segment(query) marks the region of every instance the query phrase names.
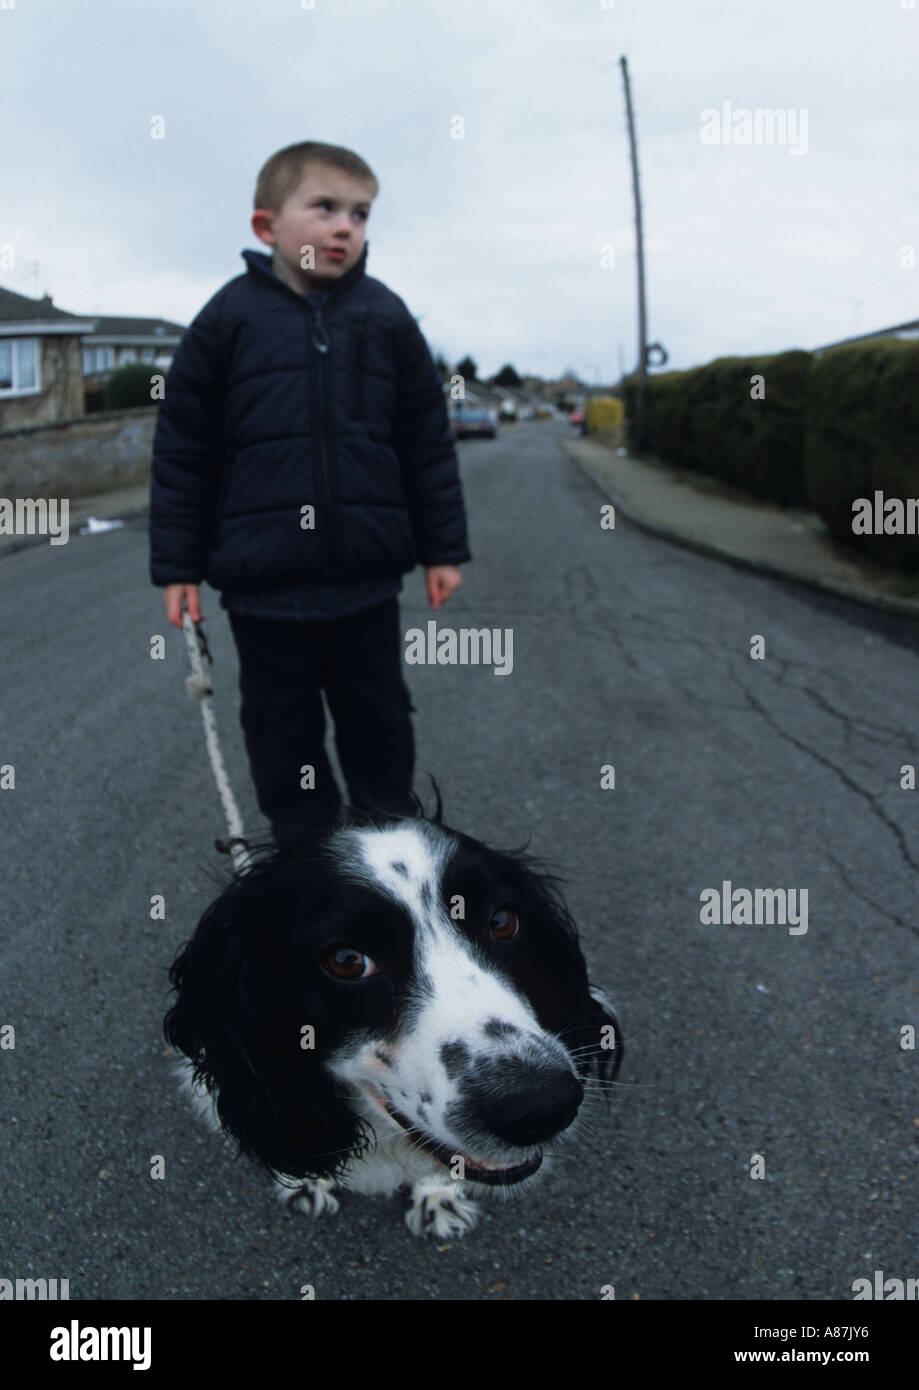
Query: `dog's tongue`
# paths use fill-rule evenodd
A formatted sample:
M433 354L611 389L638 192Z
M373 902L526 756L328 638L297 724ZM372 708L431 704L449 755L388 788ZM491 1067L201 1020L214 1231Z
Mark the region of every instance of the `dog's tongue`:
M535 1157L521 1164L507 1165L503 1166L485 1161L476 1162L463 1155L465 1178L485 1184L502 1185L509 1185L533 1174L539 1169L542 1163L542 1154L537 1154Z

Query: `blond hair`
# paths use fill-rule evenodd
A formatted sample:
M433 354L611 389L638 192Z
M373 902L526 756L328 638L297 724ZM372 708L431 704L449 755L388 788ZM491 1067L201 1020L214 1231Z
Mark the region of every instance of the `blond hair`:
M377 196L379 184L368 164L354 152L343 147L310 141L288 146L272 155L260 170L255 188L254 208L277 212L287 198L299 185L309 165L322 165L338 169L370 183L373 188L373 197Z

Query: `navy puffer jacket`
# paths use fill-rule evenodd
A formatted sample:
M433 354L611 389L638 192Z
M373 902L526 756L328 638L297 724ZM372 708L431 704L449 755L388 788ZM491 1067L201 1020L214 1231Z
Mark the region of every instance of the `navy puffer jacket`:
M367 246L360 261L324 296L298 296L275 275L268 255L244 250L247 272L228 283L212 298L183 335L170 368L155 430L150 509L150 574L154 585L207 582L220 591L246 590L311 581L329 583L402 575L416 565L458 564L470 558L458 465L441 384L425 340L403 301L380 281L366 275ZM315 508L314 530L303 526L306 505Z

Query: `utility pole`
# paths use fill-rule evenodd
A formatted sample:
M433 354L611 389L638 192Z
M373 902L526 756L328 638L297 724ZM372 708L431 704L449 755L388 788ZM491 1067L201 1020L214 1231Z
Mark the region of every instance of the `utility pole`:
M635 399L636 403L635 442L636 452L642 452L646 446L644 404L647 350L647 336L642 213L636 143L627 60L623 54L620 59L624 85L629 131L633 180L635 213L638 285L639 349Z

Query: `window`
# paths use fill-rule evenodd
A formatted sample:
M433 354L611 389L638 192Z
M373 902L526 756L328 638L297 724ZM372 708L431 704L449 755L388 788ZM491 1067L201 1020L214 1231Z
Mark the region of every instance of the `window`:
M39 344L36 338L0 339L0 395L12 395L36 392L40 389L39 354Z
M83 373L89 375L111 368L114 364L114 349L110 347L83 347Z
M123 365L135 363L138 359L137 349L132 347L124 347L120 349L120 364Z

